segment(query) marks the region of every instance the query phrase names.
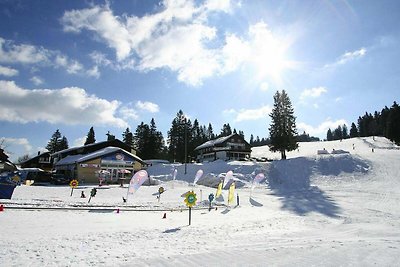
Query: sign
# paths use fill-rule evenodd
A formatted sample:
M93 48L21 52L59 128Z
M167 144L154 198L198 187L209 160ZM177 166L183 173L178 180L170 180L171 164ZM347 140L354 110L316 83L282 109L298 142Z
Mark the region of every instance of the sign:
M78 187L78 183L79 184L77 180L76 181L75 179L71 181L69 185L70 185L71 189L71 195L69 196L72 196L74 188Z
M74 188L78 187L79 184L77 180L75 180L75 179L71 181L69 185L70 185L70 187L74 189Z
M160 187L158 191L159 193L160 194L161 194L165 191L163 187Z
M196 194L192 191L191 191L186 194L186 197L184 201L186 205L190 208L194 206L196 203L197 199Z

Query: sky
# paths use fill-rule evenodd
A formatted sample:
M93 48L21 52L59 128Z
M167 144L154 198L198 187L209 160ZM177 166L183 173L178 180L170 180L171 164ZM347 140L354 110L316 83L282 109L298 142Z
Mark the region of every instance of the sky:
M12 161L25 154L32 155L44 150L53 133L58 129L67 137L70 147L82 145L90 128L94 127L97 142L105 140L108 131L121 140L123 131L128 127L133 133L141 122L149 124L152 117L165 138L179 109L191 120L197 119L201 125L212 124L215 133L219 133L226 122L234 129L243 131L248 141L251 136L268 137L269 117L273 104L273 96L276 91L286 90L294 108L298 131L325 139L327 129L357 121L358 116L399 102L400 61L400 1L331 0L311 1L262 0L243 1L215 0L203 1L181 0L149 1L48 1L0 0L0 138Z

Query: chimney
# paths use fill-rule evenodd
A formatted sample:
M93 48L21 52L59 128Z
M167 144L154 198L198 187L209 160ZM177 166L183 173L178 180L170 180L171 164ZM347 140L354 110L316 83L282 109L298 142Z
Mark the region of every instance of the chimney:
M41 153L40 150L39 152L38 150L38 157Z

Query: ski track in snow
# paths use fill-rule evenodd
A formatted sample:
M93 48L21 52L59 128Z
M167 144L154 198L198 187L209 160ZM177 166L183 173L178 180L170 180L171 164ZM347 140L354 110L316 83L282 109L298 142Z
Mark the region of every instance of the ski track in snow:
M132 211L80 211L19 210L7 209L7 205L43 206L47 207L88 206L87 199L79 199L80 190L90 190L91 186L77 188L72 198L68 187L32 187L25 186L17 187L12 200L1 201L5 206L5 211L0 213L1 238L0 249L0 266L225 266L400 266L400 260L400 165L400 151L384 138L361 138L332 142L301 143L299 151L289 152L287 162L276 161L258 165L226 163L188 165L188 175L182 175L182 165L177 165L179 181L162 183L166 190L159 203L153 195L159 186L142 186L134 196L130 197L128 205L140 208L163 208L177 210L144 212ZM207 173L219 174L233 169L236 179L241 179L242 187L235 191L240 195L240 206L227 209L223 206L210 210L192 210L192 225L188 226L188 210L179 210L184 207L182 193L192 189L205 200L210 193L215 193L215 188L202 186L191 186L192 179L200 167ZM121 196L126 194L126 188L113 187L100 191L89 205L95 207L124 207ZM266 183L255 188L250 202L250 181L251 175L262 170L266 172ZM350 151L350 155L319 156L315 153L322 146L331 152L333 148ZM160 166L147 170L155 176L170 177L171 166ZM253 154L274 157L266 148L255 148ZM210 175L205 181L211 182L214 176ZM224 199L227 200L227 190L223 190ZM164 212L167 218L162 220Z

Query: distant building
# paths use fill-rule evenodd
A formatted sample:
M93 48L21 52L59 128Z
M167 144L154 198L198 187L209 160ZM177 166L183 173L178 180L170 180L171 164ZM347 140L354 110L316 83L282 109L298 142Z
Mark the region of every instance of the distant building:
M243 137L237 134L231 134L231 135L218 138L207 142L195 148L195 152L198 154L196 158L198 162L213 161L218 159L227 160L243 160L250 157L251 151L251 145L245 141Z
M0 148L0 173L4 171L15 171L17 169L15 165L10 161L8 159L9 157L5 154L3 149Z
M89 183L97 183L101 175L103 179L115 181L131 177L130 175L148 165L140 157L136 156L135 150L118 139L113 140L90 144L85 146L66 149L52 154L51 156L54 160L53 170L58 174L62 174L69 179L77 179Z
M31 158L25 161L20 163L21 168L38 168L44 171L51 172L53 167L52 161L50 156L50 152L46 152L42 153L39 152L37 156Z

